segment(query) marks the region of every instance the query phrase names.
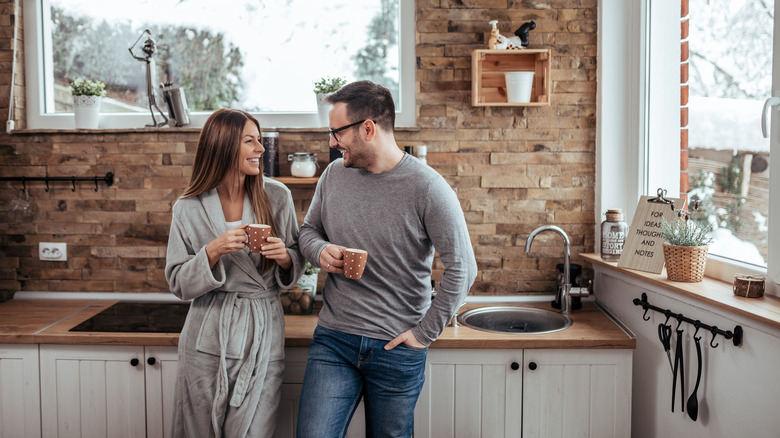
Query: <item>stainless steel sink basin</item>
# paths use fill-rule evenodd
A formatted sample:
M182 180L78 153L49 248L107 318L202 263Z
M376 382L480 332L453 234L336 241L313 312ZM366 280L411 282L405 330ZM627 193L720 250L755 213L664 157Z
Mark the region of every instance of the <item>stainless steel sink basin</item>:
M529 307L511 306L489 306L469 310L459 315L458 320L462 325L479 330L498 333L529 334L536 334L549 333L564 330L573 324L571 318L560 313L547 310Z

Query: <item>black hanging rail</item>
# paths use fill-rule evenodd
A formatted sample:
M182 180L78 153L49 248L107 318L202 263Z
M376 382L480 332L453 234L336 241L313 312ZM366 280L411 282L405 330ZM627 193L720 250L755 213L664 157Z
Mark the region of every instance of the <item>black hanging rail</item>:
M720 344L714 344L715 337L718 333L728 340L732 340L735 346L741 345L743 336L743 328L739 325L735 326L734 331L724 331L716 326L712 326L702 323L698 320L694 320L683 315L672 312L668 309L663 309L653 305L648 302L646 293L642 293L641 298L635 298L633 301L634 305L641 306L645 311L642 318L646 321L651 318L646 314L649 309L664 314L667 318L667 323L670 318L676 318L679 323L686 322L693 325L697 330L701 329L709 331L714 336L710 342L710 346L714 348Z
M93 181L95 185L94 191L98 192L98 182L102 181L108 186L112 186L114 181L114 175L112 172L108 172L105 176L83 177L70 176L68 177L23 177L0 177L0 181L20 181L23 185L23 190L27 191L26 182L31 181L45 181L46 185L45 191L48 192L50 190L49 186L49 182L72 182L72 191L76 191L76 187L75 183L78 181Z

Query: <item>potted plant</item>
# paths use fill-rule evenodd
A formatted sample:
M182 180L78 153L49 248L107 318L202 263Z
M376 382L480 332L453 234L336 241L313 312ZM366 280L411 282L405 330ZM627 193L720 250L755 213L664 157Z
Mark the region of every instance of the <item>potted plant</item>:
M71 83L71 93L73 97L73 104L76 129L97 129L98 125L100 110L100 100L106 94L105 89L105 83L98 81L91 81L80 77Z
M298 281L292 288L282 291L280 295L280 299L285 314L294 314L303 315L310 314L313 310L320 268L315 267L306 261L306 268L304 273Z
M327 96L338 90L347 83L346 79L341 77L334 77L324 76L314 83L314 92L316 97L318 112L318 119L321 126L328 126L328 113L331 105L324 101Z
M710 234L712 230L712 226L706 222L700 223L694 220L689 210L679 210L677 217L670 221L662 220L662 234L664 239L663 250L668 279L672 281L685 282L700 282L703 278L708 252L708 246L712 241ZM692 201L693 211L697 210L699 201Z

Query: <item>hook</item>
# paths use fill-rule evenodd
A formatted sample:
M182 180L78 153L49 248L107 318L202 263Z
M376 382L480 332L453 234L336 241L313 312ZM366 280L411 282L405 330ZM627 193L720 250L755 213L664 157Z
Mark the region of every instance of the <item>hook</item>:
M699 322L701 321L697 320L694 323L695 331L693 335L694 339L699 340L702 338L696 336L700 328L701 323Z
M677 318L678 322L676 329L677 330L679 331L680 329L681 324L684 322L684 317L682 314L678 314L676 320Z
M651 319L647 314L649 310L649 308L646 304L643 306L645 310L643 315L642 318L645 321L647 321Z
M71 177L72 187L72 192L75 192L76 190L75 180L75 176L73 176Z
M49 179L47 176L45 179L46 189L45 187L45 192L49 192L50 191L49 184Z
M666 309L664 313L666 315L666 319L664 323L664 325L667 325L669 320L671 317L671 311L668 309Z
M97 192L98 192L98 177L95 177L94 180L95 186L94 191Z
M26 196L27 194L27 190L25 178L26 177L22 176L23 190L25 194Z
M714 326L711 328L711 332L713 336L711 342L710 341L710 346L713 348L718 348L716 347L720 344L714 344L714 341L717 335L717 328L718 327Z

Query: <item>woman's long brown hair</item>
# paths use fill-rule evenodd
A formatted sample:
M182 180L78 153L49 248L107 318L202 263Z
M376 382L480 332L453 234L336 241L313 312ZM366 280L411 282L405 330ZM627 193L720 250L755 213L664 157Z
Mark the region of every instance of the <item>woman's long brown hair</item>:
M259 122L249 113L234 109L219 109L212 114L205 123L200 135L191 177L190 181L180 198L184 199L196 196L215 188L232 172L238 179L239 171L239 159L241 140L246 121L252 121L261 133ZM256 222L272 226L272 235L278 236L278 231L267 194L263 187L263 170L261 161L260 173L256 176L246 174L244 188L250 199ZM274 261L262 257L261 271L264 272L273 267Z

